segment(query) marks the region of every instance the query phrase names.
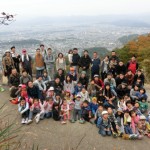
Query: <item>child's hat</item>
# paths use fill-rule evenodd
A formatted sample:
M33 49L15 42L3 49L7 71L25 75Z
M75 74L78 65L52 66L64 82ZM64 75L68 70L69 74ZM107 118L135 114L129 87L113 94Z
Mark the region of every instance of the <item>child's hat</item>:
M119 112L123 113L123 111L120 107L119 109L118 107L117 112Z
M47 90L49 91L53 91L54 89L54 87L51 87Z
M70 71L74 71L75 69L72 67L70 67Z
M80 98L79 97L81 98L81 95L79 94L78 93L76 97Z
M21 87L22 88L26 88L26 85L23 84Z
M98 77L100 76L96 74L95 76L94 74L94 78Z
M97 99L98 98L94 97L93 96L92 101L97 100Z
M108 114L108 112L107 111L103 111L102 114L103 115Z
M140 120L146 120L146 117L143 115L141 115L140 118Z

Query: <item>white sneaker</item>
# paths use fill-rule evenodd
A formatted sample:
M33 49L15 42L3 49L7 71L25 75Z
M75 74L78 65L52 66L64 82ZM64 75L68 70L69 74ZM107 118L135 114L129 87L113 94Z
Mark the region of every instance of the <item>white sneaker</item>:
M35 116L35 120L37 124L40 120L40 114L38 114Z
M32 123L32 120L28 120L27 124L28 124Z
M25 124L25 119L23 118L21 122L21 124Z
M25 123L26 125L28 122L28 118L26 118Z

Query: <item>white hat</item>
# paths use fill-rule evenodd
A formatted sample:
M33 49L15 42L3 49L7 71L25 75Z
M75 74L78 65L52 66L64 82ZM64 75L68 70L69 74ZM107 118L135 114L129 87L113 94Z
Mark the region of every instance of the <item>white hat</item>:
M146 120L146 117L143 115L141 115L140 118L140 120Z
M80 97L81 99L81 95L79 94L78 93L76 97Z
M53 91L54 89L54 87L51 87L47 90L49 91Z
M94 77L95 79L95 77L99 77L99 75L95 74Z
M108 112L107 111L103 111L102 114L103 115L108 114Z
M10 53L10 50L6 50L5 53L9 53L8 52Z

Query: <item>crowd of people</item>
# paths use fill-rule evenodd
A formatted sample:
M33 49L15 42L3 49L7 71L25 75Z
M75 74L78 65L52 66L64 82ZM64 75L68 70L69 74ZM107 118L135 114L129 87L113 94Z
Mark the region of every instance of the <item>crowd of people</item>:
M11 49L6 51L3 57L3 64L4 74L8 79L8 84L10 87L10 96L13 98L9 101L14 104L18 104L18 110L22 117L21 124L30 124L35 120L36 123L46 118L52 118L62 124L65 124L69 122L74 123L78 121L82 124L89 122L96 125L101 135L104 136L123 137L125 139L140 139L145 136L150 137L150 114L148 111L148 105L147 101L148 97L144 85L144 75L138 64L135 55L126 64L118 58L115 51L111 51L111 56L106 56L102 61L97 52L93 52L92 59L89 55L87 50L83 50L83 56L78 55L78 49L69 50L67 57L60 53L56 59L51 48L45 49L45 45L41 45L36 50L35 58L32 58L28 53L26 49L22 49L22 54L18 55L15 50L15 46L11 47ZM35 80L33 76L33 68L35 62L36 78ZM68 58L69 66L66 64Z

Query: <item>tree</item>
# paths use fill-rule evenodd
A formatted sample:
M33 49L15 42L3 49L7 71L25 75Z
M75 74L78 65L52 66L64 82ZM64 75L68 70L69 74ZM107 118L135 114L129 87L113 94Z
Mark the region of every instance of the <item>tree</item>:
M2 12L0 18L0 25L8 25L15 21L14 18L15 15L9 14L4 13L6 12Z

